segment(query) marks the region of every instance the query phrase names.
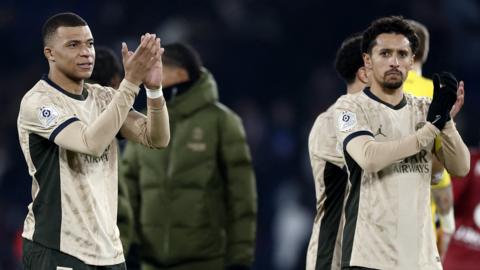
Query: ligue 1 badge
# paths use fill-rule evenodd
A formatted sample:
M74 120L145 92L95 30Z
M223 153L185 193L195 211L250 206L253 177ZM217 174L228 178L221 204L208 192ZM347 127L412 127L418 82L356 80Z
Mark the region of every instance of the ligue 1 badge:
M39 120L44 128L46 128L50 127L55 124L55 122L58 117L58 113L54 107L52 106L43 106L39 108L38 116Z
M352 112L348 111L343 111L339 116L337 122L338 120L338 127L340 131L344 132L349 130L353 128L357 123L357 121L356 114Z

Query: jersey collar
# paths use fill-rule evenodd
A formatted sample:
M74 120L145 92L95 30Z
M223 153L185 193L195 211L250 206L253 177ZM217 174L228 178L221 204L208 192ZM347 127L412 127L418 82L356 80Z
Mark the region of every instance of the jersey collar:
M376 101L381 103L390 108L395 110L399 110L403 108L407 103L405 95L403 95L403 97L401 101L396 105L395 106L387 103L382 100L376 96L372 93L369 87L366 87L363 92L370 98Z
M74 99L84 101L82 100L86 100L88 96L88 91L84 88L82 92L83 93L79 95L73 94L65 90L61 87L48 78L48 76L49 75L45 74L42 76L42 80L43 80L56 89L62 93Z

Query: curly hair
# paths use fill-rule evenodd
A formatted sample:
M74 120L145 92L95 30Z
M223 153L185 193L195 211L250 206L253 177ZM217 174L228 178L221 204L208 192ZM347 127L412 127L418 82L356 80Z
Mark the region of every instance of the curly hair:
M416 54L419 46L419 41L414 29L408 21L401 16L391 16L380 18L372 22L370 26L363 32L362 53L371 53L372 48L376 45L376 39L380 34L387 33L391 33L404 35L409 41L411 50L413 54Z
M336 71L344 81L348 84L353 83L356 77L356 74L359 68L363 67L364 63L362 57L361 50L362 40L362 36L360 33L356 33L345 39L342 43L340 47L337 51L335 60L334 65Z

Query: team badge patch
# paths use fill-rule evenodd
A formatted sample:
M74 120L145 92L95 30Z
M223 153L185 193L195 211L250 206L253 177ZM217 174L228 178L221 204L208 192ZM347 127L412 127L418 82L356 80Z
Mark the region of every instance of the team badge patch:
M357 123L356 114L352 112L348 111L345 111L341 113L338 118L338 127L340 131L347 131L351 129L356 126Z
M46 128L50 127L55 124L56 121L58 117L58 113L54 107L52 106L42 106L39 110L38 114L38 118L43 127Z

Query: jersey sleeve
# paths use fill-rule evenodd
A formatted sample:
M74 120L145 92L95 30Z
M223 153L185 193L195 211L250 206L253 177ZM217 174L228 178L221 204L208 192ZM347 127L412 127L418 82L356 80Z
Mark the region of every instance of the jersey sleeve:
M356 102L350 102L348 100L339 103L335 111L337 139L343 146L343 150L347 165L352 158L363 170L370 172L377 172L394 162L414 154L431 144L436 135L440 132L435 126L428 122L414 133L396 140L384 141L376 141L372 132L368 125L367 117L361 106Z
M349 141L358 136L365 135L374 137L372 131L369 127L367 117L364 111L358 103L354 99L354 97L350 96L342 96L338 101L335 107L334 112L333 118L337 139L343 149L345 149Z
M19 126L30 133L33 133L38 135L53 142L55 138L65 127L74 122L79 120L76 115L58 101L47 95L42 95L38 93L23 98L20 108L19 115Z

